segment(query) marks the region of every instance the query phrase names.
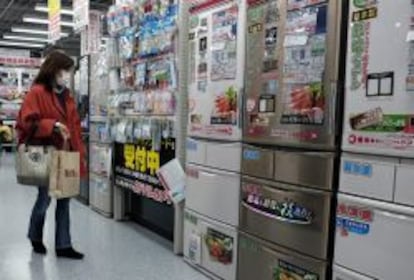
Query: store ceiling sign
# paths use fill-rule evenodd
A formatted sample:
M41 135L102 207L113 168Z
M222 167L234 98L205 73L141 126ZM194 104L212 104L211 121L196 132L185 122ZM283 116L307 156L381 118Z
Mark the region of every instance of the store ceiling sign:
M30 51L26 50L13 49L7 48L0 48L0 56L3 57L30 57Z
M50 39L53 43L54 42L60 39L61 29L61 24L60 26L61 20L61 4L60 0L48 0L49 20L49 41Z
M4 56L0 54L0 64L5 65L19 66L30 67L39 67L41 64L41 59L37 58L21 57L16 57Z
M73 18L74 24L74 28L75 32L79 32L80 31L89 25L89 11L90 7L89 2L91 1L85 0L74 0L73 3L73 8L74 14Z

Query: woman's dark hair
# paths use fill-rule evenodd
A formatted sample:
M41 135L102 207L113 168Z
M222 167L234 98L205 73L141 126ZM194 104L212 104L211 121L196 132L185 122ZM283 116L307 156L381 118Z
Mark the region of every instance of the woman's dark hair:
M45 86L48 91L52 91L55 84L56 75L62 70L69 71L74 67L74 62L69 56L64 53L60 51L54 51L47 55L45 60L42 65L38 74L34 81L35 84L40 84Z

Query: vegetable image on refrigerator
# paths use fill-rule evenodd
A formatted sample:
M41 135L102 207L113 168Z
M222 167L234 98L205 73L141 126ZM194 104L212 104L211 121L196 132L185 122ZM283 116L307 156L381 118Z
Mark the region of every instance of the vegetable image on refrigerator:
M279 0L252 0L248 2L246 30L246 90L243 106L243 130L242 175L240 202L240 231L251 239L256 238L262 248L257 252L260 262L253 260L241 243L239 248L238 280L249 280L254 278L250 271L264 271L259 279L331 279L328 274L331 268L334 213L333 208L336 191L336 172L339 152L338 137L340 129L336 116L339 111L340 96L337 92L342 87L338 77L341 70L340 57L343 50L341 42L341 27L342 1Z
M345 152L342 156L341 163L337 212L334 263L334 279L370 279L412 279L414 274L412 262L414 255L413 240L414 222L414 192L412 186L414 178L414 133L412 129L414 109L413 80L413 58L414 34L413 23L414 3L410 1L362 1L354 0L349 2L348 39L346 69L344 128L342 147Z

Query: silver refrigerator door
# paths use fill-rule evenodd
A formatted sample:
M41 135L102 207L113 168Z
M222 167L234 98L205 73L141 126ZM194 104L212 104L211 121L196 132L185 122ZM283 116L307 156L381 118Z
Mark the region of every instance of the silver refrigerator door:
M320 259L326 259L328 254L329 225L329 221L331 205L331 193L262 180L246 177L242 177L242 186L240 212L240 229L245 232L249 233L279 245L305 254Z
M283 248L261 240L247 234L241 233L239 237L239 247L238 280L250 280L255 279L260 280L283 279L323 280L328 279L326 272L328 266L326 262L299 255Z
M325 149L333 149L335 145L336 125L336 96L339 55L341 1L305 1L290 0L288 1L250 1L247 16L246 32L247 36L246 55L246 96L244 102L244 140L251 143L277 144Z

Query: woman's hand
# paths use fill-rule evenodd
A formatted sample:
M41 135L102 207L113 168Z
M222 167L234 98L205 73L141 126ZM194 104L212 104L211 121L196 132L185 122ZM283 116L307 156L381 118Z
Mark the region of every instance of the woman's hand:
M70 138L70 134L69 130L66 125L63 124L59 122L56 122L55 127L57 131L62 137L65 141L69 140Z

